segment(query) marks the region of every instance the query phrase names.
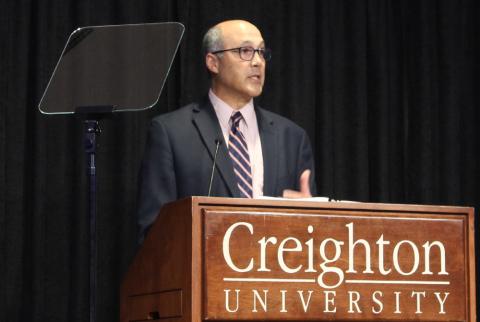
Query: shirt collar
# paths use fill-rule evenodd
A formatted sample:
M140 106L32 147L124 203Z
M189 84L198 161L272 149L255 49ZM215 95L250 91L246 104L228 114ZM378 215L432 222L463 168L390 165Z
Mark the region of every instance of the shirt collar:
M228 125L231 117L237 110L234 109L229 105L214 94L214 92L210 88L208 95L221 124L225 124ZM249 124L254 124L251 122L255 122L255 116L253 100L252 98L246 105L238 109L241 112L247 128Z

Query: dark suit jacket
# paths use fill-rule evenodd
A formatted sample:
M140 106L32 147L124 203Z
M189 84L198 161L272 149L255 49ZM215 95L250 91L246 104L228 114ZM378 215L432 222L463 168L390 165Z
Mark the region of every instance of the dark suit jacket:
M188 196L207 196L217 139L222 141L218 152L215 175L212 186L211 196L240 197L233 168L218 120L210 102L207 97L201 104L191 104L173 112L158 116L152 120L140 175L138 218L139 232L142 239L148 228L153 222L164 204ZM288 119L255 106L261 141L264 164L264 184L263 191L265 196L281 196L284 189L298 189L300 175L306 169L312 170L311 181L312 195L316 192L314 181L314 162L310 142L305 131Z

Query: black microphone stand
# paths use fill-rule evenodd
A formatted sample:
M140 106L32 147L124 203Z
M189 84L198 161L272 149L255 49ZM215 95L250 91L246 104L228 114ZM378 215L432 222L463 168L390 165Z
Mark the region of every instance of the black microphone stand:
M213 181L215 170L217 157L219 146L221 145L222 141L218 139L215 140L216 147L213 161L211 175L208 190L208 195L206 195L210 198Z

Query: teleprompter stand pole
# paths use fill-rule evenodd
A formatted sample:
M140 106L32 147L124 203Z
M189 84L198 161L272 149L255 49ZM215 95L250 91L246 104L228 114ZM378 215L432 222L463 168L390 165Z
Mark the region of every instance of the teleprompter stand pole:
M96 303L97 281L97 231L96 227L97 215L97 180L96 155L98 144L98 137L101 132L99 120L105 118L112 117L113 106L84 106L76 108L75 112L79 115L84 115L84 146L86 157L88 188L88 206L89 228L89 308L89 322L96 322Z
M90 265L89 266L89 304L90 302L89 319L90 322L95 322L96 314L96 295L97 283L96 279L97 263L97 245L96 222L97 211L96 180L96 159L97 137L101 132L98 120L84 120L84 143L87 165L87 171L89 191L88 203L89 221L89 233L90 237L89 258Z

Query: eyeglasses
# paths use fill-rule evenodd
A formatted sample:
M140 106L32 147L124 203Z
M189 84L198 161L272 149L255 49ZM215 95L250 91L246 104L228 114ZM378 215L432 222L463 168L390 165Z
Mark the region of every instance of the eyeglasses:
M258 53L259 57L266 61L270 60L271 58L271 50L268 48L258 48L256 49L252 47L239 47L237 48L233 48L215 51L211 53L214 54L218 54L223 52L232 51L236 51L239 55L241 59L247 61L251 61L256 53Z

